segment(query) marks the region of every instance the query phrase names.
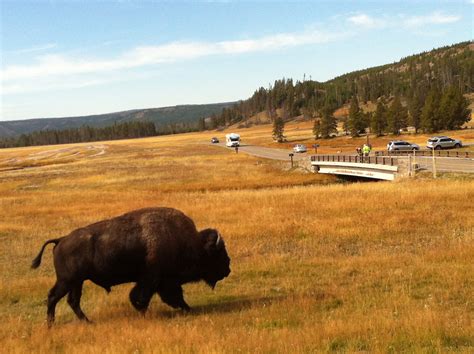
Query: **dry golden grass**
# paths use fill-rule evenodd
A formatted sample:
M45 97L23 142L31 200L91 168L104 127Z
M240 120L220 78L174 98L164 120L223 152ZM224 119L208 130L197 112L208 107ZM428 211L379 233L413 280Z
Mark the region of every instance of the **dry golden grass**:
M339 183L333 178L283 169L281 163L255 158L206 144L214 132L135 140L3 150L0 154L0 335L3 352L239 352L314 352L318 351L433 352L457 351L472 352L474 348L474 262L474 179L468 178L415 179L397 182ZM79 323L63 299L58 307L56 325L49 331L45 325L45 297L55 280L50 248L45 252L41 269L29 270L30 262L46 239L63 235L75 228L130 210L148 206L169 206L178 208L194 218L199 228L216 227L224 234L231 260L232 274L212 291L202 284L185 285L186 298L195 312L186 316L167 307L155 297L146 316L142 318L128 303L129 284L115 287L110 295L91 283L86 283L82 302L84 310L96 324L90 325ZM268 126L243 130L245 140L256 142L268 140ZM103 145L104 154L87 147ZM294 130L295 138L303 128L301 124ZM33 161L32 156L45 156Z

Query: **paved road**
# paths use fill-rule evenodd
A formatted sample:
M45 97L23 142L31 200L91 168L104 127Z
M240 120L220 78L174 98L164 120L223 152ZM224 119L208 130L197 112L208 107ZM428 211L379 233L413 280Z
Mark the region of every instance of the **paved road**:
M289 154L294 151L287 149L280 149L264 147L253 145L246 145L244 144L239 147L238 151L246 153L254 156L276 160L286 161L290 161ZM305 159L309 159L309 155L306 153L294 153L294 160L297 161ZM213 144L226 148L225 143L220 143L218 144ZM233 148L227 148L232 150L236 150Z
M436 167L438 172L457 172L474 173L474 158L458 158L436 157ZM239 153L242 152L255 156L271 159L285 161L290 161L289 154L293 152L288 149L280 149L250 145L241 145L239 148ZM432 170L432 157L416 157L416 162L422 169L430 171ZM309 153L294 153L294 160L297 161L308 159L312 155ZM225 143L213 144L226 148ZM409 158L407 157L397 157L400 158ZM227 148L233 150L235 148Z
M462 158L440 157L436 157L436 170L442 172L459 172L474 173L474 158ZM416 157L415 161L420 168L432 171L433 163L432 157Z

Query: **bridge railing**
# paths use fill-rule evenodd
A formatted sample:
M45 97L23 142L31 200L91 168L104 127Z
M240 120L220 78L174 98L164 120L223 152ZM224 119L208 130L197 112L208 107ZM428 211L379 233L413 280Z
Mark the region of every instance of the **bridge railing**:
M375 156L406 156L410 155L415 156L433 156L433 150L422 150L420 151L375 151ZM473 156L470 152L466 151L462 152L458 151L440 150L434 150L435 157L450 157L465 158L469 158Z
M394 157L390 156L369 156L347 155L314 155L310 157L312 162L335 162L358 163L378 164L382 165L397 166L398 164L398 159Z

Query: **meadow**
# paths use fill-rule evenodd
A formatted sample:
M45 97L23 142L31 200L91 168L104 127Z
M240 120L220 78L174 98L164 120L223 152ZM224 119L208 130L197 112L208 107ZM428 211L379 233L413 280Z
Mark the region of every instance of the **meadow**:
M469 176L442 176L436 180L426 177L390 182L350 183L288 167L286 163L257 158L208 144L211 136L223 137L224 133L208 132L133 140L0 150L0 340L2 352L65 352L69 353L172 352L214 353L221 352L446 352L450 351L472 353L474 349L474 179ZM145 317L134 311L127 298L132 284L114 287L110 294L89 282L85 283L81 306L94 324L88 325L78 321L64 299L58 304L55 327L47 330L45 298L55 279L50 247L46 250L39 270L30 270L30 264L45 240L65 235L75 228L134 209L152 206L176 207L193 218L199 228L216 227L222 232L231 260L232 273L212 290L202 283L184 285L185 297L194 312L185 314L167 307L155 296ZM271 146L270 126L240 130L245 140ZM305 140L311 128L296 123L288 128L289 141ZM331 152L347 140L331 139L322 149ZM384 139L374 143L383 147Z

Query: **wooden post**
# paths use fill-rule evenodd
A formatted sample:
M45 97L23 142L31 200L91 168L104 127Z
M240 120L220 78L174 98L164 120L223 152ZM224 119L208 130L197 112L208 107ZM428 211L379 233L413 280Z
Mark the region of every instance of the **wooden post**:
M412 177L413 177L412 172L412 157L411 155L407 156L409 157L409 176Z
M413 175L415 175L416 171L416 150L413 150L413 167L414 167L413 171Z
M437 178L436 171L436 163L435 154L435 150L433 147L432 152L432 162L433 178L437 179L435 178Z
M289 156L291 160L291 167L292 169L294 165L293 161L293 158L294 154L292 153L290 153Z

